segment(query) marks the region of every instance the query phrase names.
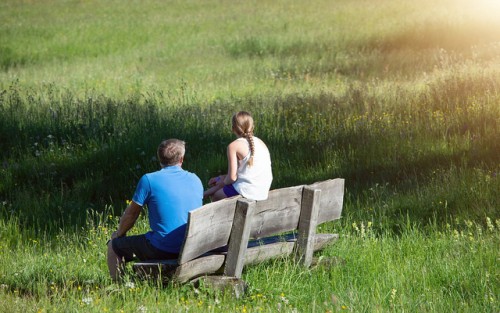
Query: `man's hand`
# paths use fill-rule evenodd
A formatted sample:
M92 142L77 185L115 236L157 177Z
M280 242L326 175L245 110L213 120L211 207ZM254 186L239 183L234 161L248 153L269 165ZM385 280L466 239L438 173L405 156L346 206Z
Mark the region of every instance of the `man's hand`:
M218 181L220 180L220 176L216 176L218 177L213 177L209 180L208 185L208 186L212 187L210 186L215 186Z
M216 185L224 187L224 181L226 177L226 175L219 175L221 176L214 177L209 180L208 185L209 186L216 186Z

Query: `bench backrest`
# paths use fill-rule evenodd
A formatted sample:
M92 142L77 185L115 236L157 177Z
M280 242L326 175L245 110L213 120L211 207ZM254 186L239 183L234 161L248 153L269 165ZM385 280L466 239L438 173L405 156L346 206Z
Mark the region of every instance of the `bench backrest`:
M303 186L294 186L296 187L291 187L273 190L269 192L269 196L267 200L256 202L252 218L250 233L250 238L258 239L279 233L296 230L298 225L301 211L302 195Z
M317 225L327 222L339 219L341 215L342 211L343 202L344 194L344 179L340 178L336 178L338 179L333 179L315 183L307 186L313 189L321 190L320 199L320 208L317 221Z
M185 238L178 260L178 264L183 264L210 251L228 245L236 204L241 197L234 197L207 204L189 213L188 221ZM303 186L296 186L269 191L268 200L256 201L252 219L249 238L258 239L289 231L293 231L297 229L301 212ZM320 197L320 208L317 221L318 225L322 223L339 219L342 211L344 188L344 179L332 179L307 186L313 189L321 190Z
M207 204L199 208L189 212L185 238L180 253L178 260L178 264L183 264L210 251L227 245L228 243L233 223L235 209L237 201L242 197L232 197L234 198L225 199L215 202Z

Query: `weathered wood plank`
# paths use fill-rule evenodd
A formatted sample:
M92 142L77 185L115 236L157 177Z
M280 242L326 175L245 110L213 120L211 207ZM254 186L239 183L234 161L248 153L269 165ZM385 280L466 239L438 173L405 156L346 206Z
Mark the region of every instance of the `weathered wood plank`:
M320 210L318 218L318 225L326 222L336 220L340 218L342 212L344 193L344 179L340 178L336 178L338 179L333 179L315 183L311 185L308 185L308 187L321 190L320 205Z
M178 261L181 265L207 252L228 244L230 234L233 222L234 214L236 203L242 197L234 197L207 204L189 213L187 229L186 234Z
M270 259L291 254L294 249L298 239L296 233L291 233L284 235L280 235L268 237L258 240L249 241L245 259L244 265L255 264ZM328 245L334 242L339 238L339 234L315 234L313 242L313 251L315 252L323 249Z
M214 254L206 256L200 257L180 265L176 269L173 279L178 282L183 283L200 276L203 275L213 274L221 271L225 261L226 255L224 254Z
M292 231L297 229L300 214L302 194L302 190L303 186L295 186L297 187L292 187L274 190L270 191L268 199L263 201L257 201L256 204L255 212L252 218L252 225L250 233L250 237L256 239L282 232Z
M255 206L255 201L251 201L246 199L242 199L237 202L235 215L232 228L226 261L224 272L225 275L240 278L242 273L247 246L249 239L252 218Z
M295 241L277 241L279 242L264 244L266 245L257 245L247 249L246 255L244 261L245 265L253 264L263 262L263 261L281 256L285 256L290 255L293 251L295 245Z
M312 261L314 244L314 239L316 231L317 220L320 207L319 204L319 200L321 195L321 191L317 189L313 189L309 187L304 187L302 198L302 206L298 228L298 239L296 249L296 257L304 266L309 267Z

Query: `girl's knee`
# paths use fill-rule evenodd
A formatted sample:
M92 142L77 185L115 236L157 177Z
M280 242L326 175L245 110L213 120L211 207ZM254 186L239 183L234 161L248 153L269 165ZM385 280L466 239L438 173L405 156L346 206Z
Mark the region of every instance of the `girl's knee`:
M218 201L222 199L227 198L226 194L224 193L223 189L220 189L216 192L215 192L212 198L213 201Z

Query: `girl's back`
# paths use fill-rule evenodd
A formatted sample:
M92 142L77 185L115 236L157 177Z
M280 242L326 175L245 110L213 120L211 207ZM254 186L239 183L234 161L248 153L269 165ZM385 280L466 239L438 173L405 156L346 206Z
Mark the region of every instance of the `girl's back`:
M244 158L238 161L237 180L233 184L234 187L238 192L240 194L246 198L254 200L263 200L267 199L269 190L273 179L271 167L271 160L269 151L264 142L253 135L254 143L253 165L249 166L248 162L251 156L248 140L244 138L238 138L237 141L246 143L248 152Z

